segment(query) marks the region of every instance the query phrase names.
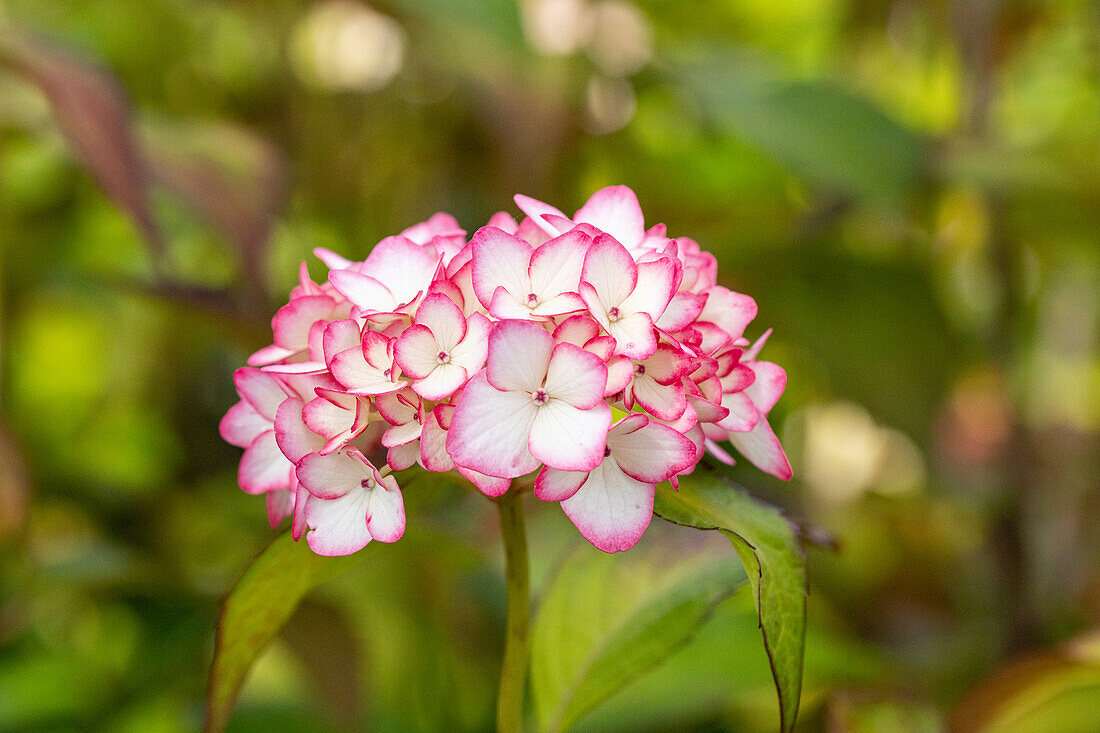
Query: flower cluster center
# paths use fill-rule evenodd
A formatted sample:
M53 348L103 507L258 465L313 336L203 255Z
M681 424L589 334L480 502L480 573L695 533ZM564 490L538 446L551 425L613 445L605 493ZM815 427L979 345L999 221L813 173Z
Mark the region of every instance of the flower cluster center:
M526 304L528 308L535 308L539 303L538 296L534 293L528 293L526 300Z
M542 405L549 401L549 396L545 390L540 388L532 394L533 401L537 404Z
M609 321L614 322L618 321L620 318L620 309L616 306L612 306L608 311L608 315Z
M446 351L440 350L436 356L436 362L439 364L449 364L451 357Z

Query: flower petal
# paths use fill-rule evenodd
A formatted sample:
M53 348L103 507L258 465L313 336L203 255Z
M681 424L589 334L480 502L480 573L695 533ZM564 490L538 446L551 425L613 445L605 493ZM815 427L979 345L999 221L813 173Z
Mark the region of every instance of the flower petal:
M562 228L561 224L556 224L551 221L558 222L562 219L568 220L564 213L550 205L522 194L515 194L514 200L521 211L527 215L534 224L552 237L562 234L568 227ZM543 215L552 215L553 220L545 219Z
M270 420L274 420L277 408L289 396L277 378L256 368L245 367L236 370L233 377L236 389L241 398L249 403L257 412Z
M611 456L625 474L637 480L650 484L657 484L695 464L696 449L694 443L674 429L650 420L646 425L626 435L617 435L614 428L610 431L607 442L611 450Z
M397 304L405 304L415 299L419 293L426 292L437 270L439 259L433 248L419 245L403 236L391 236L380 241L371 251L362 266L362 272L385 284Z
M581 348L568 343L559 343L553 350L547 370L544 388L552 400L561 400L579 409L587 410L601 402L607 382L607 368L603 361L597 356Z
M413 382L412 389L419 395L425 399L435 401L445 399L467 383L468 373L466 369L453 363L446 364L438 364L430 374Z
M360 489L334 499L323 500L313 496L307 503L305 511L305 520L310 528L306 538L311 550L319 555L330 556L340 556L352 554L366 546L372 538L366 524L367 509L371 498L368 491Z
M303 296L295 298L278 310L272 321L275 345L289 349L302 350L306 348L311 327L317 322L331 318L336 303L331 297L323 295Z
M574 495L590 474L586 471L564 471L547 466L543 466L536 479L534 490L535 495L542 501L562 501Z
M755 381L744 390L761 414L768 414L785 390L787 379L786 372L776 364L769 362L757 361L749 364L756 377Z
M329 280L333 287L364 313L393 311L399 304L394 295L380 280L356 271L344 269L330 271Z
M246 493L257 494L287 488L291 485L294 466L280 450L275 438L275 430L260 433L243 454L239 467L238 474L239 485Z
M281 451L292 463L296 463L307 454L320 449L325 443L324 438L311 430L305 423L303 419L304 402L295 398L286 400L279 408L274 424L277 443Z
M641 243L645 235L644 217L636 195L628 186L619 185L607 187L596 192L588 200L576 213L573 220L578 223L588 223L611 235L626 247L631 248Z
M740 432L746 432L752 430L762 415L745 392L723 393L721 406L729 410L729 414L716 424L721 428L729 431Z
M631 394L633 399L652 415L663 420L674 420L680 417L685 411L687 404L683 388L679 384L667 385L661 385L647 375L641 376L635 376L631 386Z
M437 357L442 349L436 336L430 328L425 325L415 324L405 329L395 342L394 355L396 362L405 374L416 379L422 379L430 374L439 364Z
M441 349L448 352L465 337L467 328L466 320L461 310L452 300L442 293L434 293L427 296L422 302L416 312L415 323L427 326L435 337Z
M493 327L492 322L479 313L474 313L468 318L465 338L450 351L451 363L463 367L469 375L475 373L485 365L488 351L488 339Z
M372 538L381 542L393 542L401 538L404 532L406 519L402 495L393 476L387 476L369 492L370 495L366 513L366 525Z
M532 392L541 387L546 375L553 348L553 339L550 333L537 324L518 320L505 320L498 323L489 336L486 375L490 384L501 390L515 390Z
M591 285L605 310L620 304L630 295L638 281L638 266L627 250L611 236L603 235L597 237L586 253L582 269L581 280Z
M561 400L553 399L539 407L530 429L530 453L540 461L558 469L574 471L590 471L603 459L606 437L612 418L610 407L602 400L593 409L583 410L572 406Z
M506 493L510 486L511 478L503 478L486 475L473 470L458 466L457 471L463 476L472 482L482 493L491 498L495 498L501 496Z
M219 423L219 432L223 440L237 447L246 448L262 433L272 428L272 421L259 413L245 400L241 400L233 405Z
M652 320L649 314L639 312L630 314L615 321L608 322L605 326L609 333L616 341L616 352L623 354L633 359L646 359L653 355L657 347L657 342L653 330Z
M305 456L298 464L296 471L297 478L310 494L321 499L331 500L360 489L364 480L372 478L372 471L370 466L346 451L325 455L312 453Z
M708 300L699 316L699 320L714 323L733 339L737 339L742 335L745 328L757 315L757 306L754 300L749 296L731 291L723 286L713 286L707 290Z
M528 447L528 438L539 409L529 394L522 392L508 392L497 390L486 380L486 374L483 370L473 377L464 389L457 403L446 441L447 450L456 464L494 477L509 478L523 475L537 468L539 461L533 457Z
M470 242L473 255L473 284L477 297L486 308L490 307L495 289L502 286L517 298L524 298L530 287L528 272L532 249L526 242L497 228L486 226L476 232Z
M695 321L703 310L707 298L706 294L696 294L681 292L675 294L661 316L654 324L660 329L671 333L675 333L685 328Z
M621 302L621 309L626 313L640 312L648 314L654 322L662 316L673 296L677 277L676 263L668 257L654 261L641 263L637 267L637 282L630 296Z
M355 319L344 319L328 324L322 338L322 348L326 363L330 363L333 357L338 353L348 349L360 347L362 340L361 326Z
M751 431L745 432L729 432L729 439L732 445L751 462L760 469L783 480L789 480L792 475L791 467L783 449L765 417L761 416Z
M445 472L454 468L455 464L446 450L446 442L447 432L440 423L438 412L447 409L454 411L451 405L438 405L435 411L426 417L422 430L420 444L420 464L427 470L435 472Z
M587 250L593 240L582 232L574 229L543 244L533 251L530 257L529 271L531 291L537 295L540 301L546 301L563 293L576 293L578 288Z
M566 318L555 328L553 335L555 342L561 342L570 343L576 346L582 347L589 341L599 335L599 325L587 315L580 314Z
M322 389L321 394L330 396L319 396L305 403L302 409L302 420L311 431L328 439L345 431L351 430L355 425L360 412L358 402L362 398Z
M648 527L652 517L655 489L653 485L642 483L624 474L613 460L605 460L591 472L583 486L571 497L561 502L564 512L585 538L602 551L611 553L629 549L635 545Z

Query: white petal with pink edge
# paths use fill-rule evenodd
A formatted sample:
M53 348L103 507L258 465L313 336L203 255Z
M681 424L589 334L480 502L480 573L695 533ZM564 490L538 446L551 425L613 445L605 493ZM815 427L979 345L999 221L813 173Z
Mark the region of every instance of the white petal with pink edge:
M570 226L563 226L561 219L571 223L567 216L555 207L522 194L515 194L514 200L517 205L530 219L538 227L552 237L563 234ZM551 218L543 218L547 216Z
M675 420L683 414L687 406L683 388L678 385L661 385L647 376L635 376L630 387L630 403L635 401L653 416L663 420Z
M255 368L246 367L235 370L234 381L237 391L241 398L249 403L257 412L270 420L274 420L277 408L288 395L286 391L275 376Z
M344 319L328 324L322 338L322 348L326 363L330 363L332 359L336 354L351 348L360 347L362 342L362 331L358 322L353 319Z
M460 474L472 482L482 493L491 498L495 498L501 496L506 493L510 486L511 482L511 478L503 478L486 475L470 469L459 466L457 469Z
M257 494L290 487L294 466L281 452L275 438L275 430L260 433L246 450L239 465L238 474L239 485L246 493Z
M524 298L529 287L528 268L531 259L532 249L526 242L495 227L482 227L471 240L473 271L473 285L478 298L484 306L488 308L498 287L503 287L516 298Z
M627 248L633 248L640 244L645 236L644 219L638 199L632 190L626 186L619 185L607 187L596 192L588 200L576 213L573 220L578 223L588 223L611 235Z
M402 236L392 236L382 240L372 249L362 266L362 272L384 283L398 304L410 303L420 293L425 292L433 279L439 263L439 257L433 248L419 245Z
M574 495L587 478L589 471L564 471L544 465L537 476L534 489L535 496L544 501L562 501Z
M474 376L464 389L457 403L446 441L447 450L456 464L494 477L509 478L524 475L538 467L539 461L532 455L527 442L539 410L531 395L524 392L508 392L498 390L489 384L483 371Z
M467 328L466 320L461 310L452 300L442 293L434 293L427 296L420 305L416 313L415 323L428 327L442 350L449 351L465 337Z
M337 498L361 487L363 481L372 479L372 467L348 451L343 451L327 455L312 453L305 456L298 464L296 471L297 479L313 496L327 500Z
M695 461L695 444L674 429L649 420L643 427L625 434L618 434L614 427L610 430L607 441L611 456L622 470L632 478L650 484L655 484L667 479L692 465Z
M648 527L652 517L655 489L653 485L640 482L626 475L614 461L607 459L591 472L584 484L573 496L561 502L564 512L585 538L602 551L612 553L629 549L635 545Z
M242 400L232 406L219 423L219 432L223 440L237 447L246 448L253 442L258 435L272 428L272 420L263 416L258 412L246 401Z
M554 345L552 335L538 324L517 320L506 320L498 323L489 336L486 375L489 383L500 390L520 390L533 392L540 388L545 377Z
M387 476L367 490L369 494L366 516L366 524L371 537L381 542L394 542L402 537L405 527L405 514L402 495L393 476Z
M644 262L638 266L637 282L630 295L619 304L622 311L628 313L640 312L649 315L654 322L663 314L674 294L676 270L674 262L666 257L653 262Z
M289 349L301 350L306 348L311 327L318 321L325 320L331 317L336 304L331 297L323 295L305 296L292 299L288 304L279 309L272 321L275 345Z
M579 471L591 470L602 461L607 432L612 420L611 409L605 402L601 402L591 409L583 410L572 406L561 400L552 399L539 407L530 429L530 452L538 460L560 470Z
M307 454L321 449L325 442L324 438L310 429L305 423L303 417L304 402L295 398L286 400L279 408L274 424L277 443L281 451L291 462L296 463Z
M717 423L720 428L740 433L752 430L762 416L745 392L723 394L721 406L729 410L729 414Z
M440 364L439 357L440 352L446 353L433 332L426 325L416 324L408 328L397 338L394 348L394 354L395 360L405 374L416 379L422 379L430 374Z
M593 240L580 230L572 230L539 246L530 256L529 272L531 291L542 300L568 292L576 293L579 284L586 253Z
M379 280L359 272L351 270L337 270L330 272L329 279L334 288L364 313L393 311L399 304L391 290Z
M492 322L479 313L474 313L468 318L465 338L450 351L450 363L463 367L469 374L473 374L485 365L488 351L488 338L493 327Z
M312 552L326 556L343 556L359 551L373 539L366 525L366 517L371 498L370 493L363 490L349 492L337 498L326 500L312 496L305 506L304 517L310 531L305 535Z
M758 410L763 414L768 414L785 390L787 379L786 372L776 364L769 362L758 361L750 363L750 367L756 376L755 381L745 389L745 394L751 399Z
M586 252L582 270L581 281L590 284L605 311L622 303L634 290L638 280L638 266L627 250L613 238L608 236L598 236Z
M561 343L554 347L549 363L543 388L552 400L561 400L579 409L589 409L601 402L607 381L607 368L603 361L593 354L569 343Z
M783 449L766 418L762 415L750 432L729 432L728 436L731 443L742 455L760 469L783 480L789 480L792 475L791 467Z

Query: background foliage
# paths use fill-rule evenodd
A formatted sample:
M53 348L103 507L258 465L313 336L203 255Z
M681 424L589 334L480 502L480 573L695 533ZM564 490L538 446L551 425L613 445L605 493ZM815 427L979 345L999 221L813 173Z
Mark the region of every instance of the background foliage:
M807 661L800 730L1091 730L1100 700L1100 444L1100 246L1100 14L1085 0L679 0L469 0L322 1L0 0L0 730L178 731L199 727L220 599L252 556L272 540L261 503L234 488L238 451L219 442L215 424L234 399L230 371L270 338L267 320L294 282L297 265L318 244L361 259L378 240L443 208L472 230L519 191L571 210L602 185L631 184L648 215L718 254L724 284L757 297L760 329L776 327L767 356L787 367L791 382L772 419L792 454L797 478L787 486L739 466L735 477L800 521L811 540ZM491 723L504 608L495 511L462 488L426 482L406 492L410 530L397 546L367 548L363 562L310 596L253 671L229 730L487 730ZM582 730L773 730L778 723L770 674L748 592L720 602L698 638L577 722ZM598 572L558 508L529 503L535 591L560 572ZM642 547L617 559L638 578L654 553Z

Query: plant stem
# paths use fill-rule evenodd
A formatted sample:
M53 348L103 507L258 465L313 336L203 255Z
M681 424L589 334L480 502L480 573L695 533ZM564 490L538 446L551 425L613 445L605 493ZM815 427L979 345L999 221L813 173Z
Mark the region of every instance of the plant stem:
M523 697L530 651L530 601L527 541L520 493L511 490L497 500L504 548L507 601L506 642L498 697L497 716L497 729L499 733L518 733L522 726Z

